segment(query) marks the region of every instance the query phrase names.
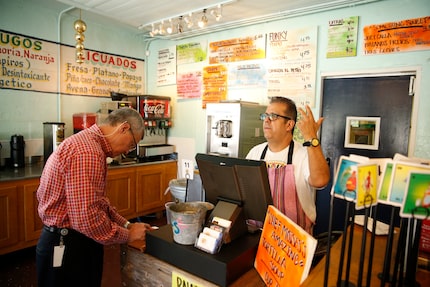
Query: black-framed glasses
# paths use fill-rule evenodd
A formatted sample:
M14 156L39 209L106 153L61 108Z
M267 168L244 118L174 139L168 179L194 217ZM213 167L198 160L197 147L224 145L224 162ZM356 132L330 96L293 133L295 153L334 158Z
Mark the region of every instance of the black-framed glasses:
M127 152L132 152L137 149L137 145L138 145L135 139L134 133L133 132L131 128L131 126L129 130L132 136L134 144L134 147L128 150L130 151Z
M264 121L267 117L270 121L274 121L278 119L279 118L283 118L288 120L292 120L290 119L292 118L285 116L273 113L264 113L260 114L260 120Z

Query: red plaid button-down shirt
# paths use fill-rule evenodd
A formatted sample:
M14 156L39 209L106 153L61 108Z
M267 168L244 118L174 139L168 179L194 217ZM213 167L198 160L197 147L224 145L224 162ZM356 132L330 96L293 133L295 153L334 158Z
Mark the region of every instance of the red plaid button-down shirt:
M118 213L115 208L111 206L105 194L107 168L106 157L112 156L112 149L102 134L101 130L97 125L93 126L69 137L63 141L59 147L54 151L45 164L37 194L37 198L39 202L38 213L44 225L73 229L102 244L114 244L127 242L129 234L128 230L123 227L127 220Z

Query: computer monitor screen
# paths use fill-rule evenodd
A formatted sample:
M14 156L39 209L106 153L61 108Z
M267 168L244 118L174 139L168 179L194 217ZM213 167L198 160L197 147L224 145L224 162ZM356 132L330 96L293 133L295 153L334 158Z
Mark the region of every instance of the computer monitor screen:
M196 160L203 187L206 193L206 200L216 205L219 200L223 200L237 203L242 206L246 220L256 220L261 226L264 221L268 205L272 204L272 200L266 165L264 161L260 161L243 159L205 154L196 154Z

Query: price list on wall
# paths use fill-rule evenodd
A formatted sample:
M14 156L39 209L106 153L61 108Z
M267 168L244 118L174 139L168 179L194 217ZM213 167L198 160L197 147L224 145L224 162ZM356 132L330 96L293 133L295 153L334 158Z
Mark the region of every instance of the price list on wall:
M268 61L267 74L268 97L281 96L285 96L292 99L300 106L306 105L315 106L316 61L317 31L317 27L302 28L304 29L276 31L268 33L268 38L267 59Z

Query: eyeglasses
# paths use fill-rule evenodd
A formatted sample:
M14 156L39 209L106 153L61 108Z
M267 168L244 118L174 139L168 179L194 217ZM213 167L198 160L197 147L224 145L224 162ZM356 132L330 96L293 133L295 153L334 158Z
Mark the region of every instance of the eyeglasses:
M135 139L134 133L133 132L131 128L129 130L132 136L134 144L134 147L128 150L130 151L127 152L132 152L137 149L137 145L138 145Z
M288 120L292 120L290 119L292 118L285 116L273 113L264 113L260 114L260 120L264 121L267 117L270 121L274 121L278 119L279 118L283 118Z

